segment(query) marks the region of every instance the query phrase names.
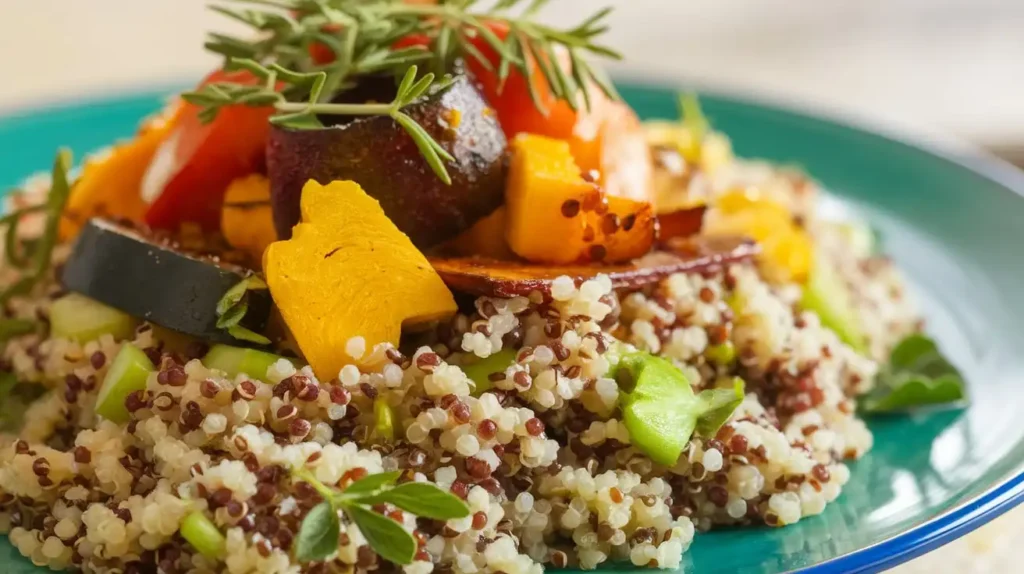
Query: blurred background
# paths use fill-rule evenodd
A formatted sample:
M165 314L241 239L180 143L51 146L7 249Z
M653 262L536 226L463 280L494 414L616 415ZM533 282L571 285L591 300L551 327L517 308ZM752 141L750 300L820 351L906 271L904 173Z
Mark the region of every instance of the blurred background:
M615 70L651 74L714 89L769 98L873 119L901 129L950 134L1024 161L1024 0L557 0L544 13L553 22L570 23L601 5L617 6L608 43L624 52L627 61ZM229 29L232 23L204 9L204 0L0 0L0 45L6 80L0 84L0 110L44 101L155 83L182 83L199 76L217 63L200 49L205 29Z
M933 137L966 140L1024 165L1024 0L556 0L544 13L552 22L569 24L603 4L617 6L607 43L623 51L627 61L612 68L619 75L655 77L668 82L765 99L866 120L889 129ZM231 22L204 9L207 0L0 0L0 53L3 59L4 81L0 83L0 113L49 102L152 86L178 87L189 84L219 63L201 50L205 30L231 30ZM902 572L1017 572L1015 546L1024 531L1024 510L1017 510L959 541L898 569Z

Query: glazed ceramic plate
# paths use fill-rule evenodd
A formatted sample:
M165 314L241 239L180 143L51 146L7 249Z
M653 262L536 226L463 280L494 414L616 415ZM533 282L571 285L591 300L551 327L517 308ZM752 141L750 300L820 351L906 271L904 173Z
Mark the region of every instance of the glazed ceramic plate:
M1018 503L1024 495L1024 391L1024 288L1024 198L1024 174L984 157L931 150L818 117L738 100L704 96L703 103L712 122L731 136L738 154L800 165L835 194L830 206L864 215L878 229L885 248L907 273L925 308L930 330L970 380L971 407L965 409L869 420L876 444L864 459L853 464L851 478L841 497L822 514L781 529L757 528L718 531L699 535L684 559L685 571L699 574L801 570L871 571L897 564L962 535ZM140 117L158 108L164 97L151 93L31 111L0 119L0 189L7 189L32 172L49 167L56 146L69 146L79 155L131 134ZM624 85L623 94L644 117L674 117L675 105L673 90L639 85ZM36 571L4 540L0 542L0 571L18 574Z

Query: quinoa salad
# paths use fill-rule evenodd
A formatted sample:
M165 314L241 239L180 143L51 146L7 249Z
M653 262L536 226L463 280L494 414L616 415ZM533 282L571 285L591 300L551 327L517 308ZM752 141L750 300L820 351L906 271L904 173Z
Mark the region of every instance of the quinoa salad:
M599 42L603 12L565 32L458 3L304 0L228 13L255 29L248 37L212 36L207 48L225 56L225 66L143 122L135 136L75 164L61 151L50 174L32 178L5 198L0 291L0 530L31 563L54 570L94 573L538 573L547 568L633 567L678 569L694 539L724 527L777 528L820 513L841 495L853 461L870 454L873 438L863 416L964 400L964 382L931 341L901 275L863 222L823 220L815 211L823 191L806 173L733 155L727 135L713 129L694 96L681 97L681 119L641 122L585 56L615 56Z

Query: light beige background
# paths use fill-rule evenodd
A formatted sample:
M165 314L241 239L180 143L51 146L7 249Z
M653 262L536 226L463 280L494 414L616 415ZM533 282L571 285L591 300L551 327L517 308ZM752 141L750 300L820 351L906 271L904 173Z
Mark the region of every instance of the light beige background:
M608 42L623 51L631 69L659 72L741 92L749 91L841 109L903 125L940 129L987 145L1013 145L1024 138L1024 0L557 0L545 13L555 22L571 22L601 5L612 4L618 8ZM215 62L201 50L204 29L228 26L224 19L203 9L205 0L0 0L0 55L5 79L0 84L0 109L46 99L200 75Z
M624 52L631 70L679 78L735 92L758 94L870 118L903 129L945 132L1002 150L1024 147L1024 0L607 0L559 0L546 13L552 21L568 23L606 3L616 5L615 25L607 41ZM220 17L204 10L204 0L0 0L0 111L45 102L199 77L218 62L200 49L205 29L231 27ZM904 573L1021 572L1014 558L1024 525L1024 511L1017 511L972 535L899 569Z

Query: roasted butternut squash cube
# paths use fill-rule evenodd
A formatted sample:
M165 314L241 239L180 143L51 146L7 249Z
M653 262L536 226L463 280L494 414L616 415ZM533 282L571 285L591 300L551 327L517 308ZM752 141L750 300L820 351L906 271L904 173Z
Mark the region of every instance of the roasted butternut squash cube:
M265 248L278 239L274 225L270 197L270 183L266 176L253 174L233 180L226 191L221 218L221 230L226 240L232 247L248 254L255 264L261 262Z
M574 262L580 258L581 242L586 226L584 206L598 203L601 194L595 185L584 180L574 160L568 142L522 133L512 141L512 157L506 190L506 239L513 252L530 261L560 264Z
M503 260L515 259L516 257L509 247L506 238L506 208L502 205L490 215L478 221L469 229L459 235L444 246L444 251L463 256L480 256Z
M374 345L387 342L397 345L403 327L438 320L455 314L457 308L451 293L425 257L385 214L379 203L352 181L335 181L325 186L310 180L303 188L301 199L301 222L294 227L291 239L272 243L264 253L264 270L273 299L300 349L318 377L325 380L335 377L343 366L350 364L365 365L366 357ZM355 337L362 337L361 344L349 344Z
M513 140L509 181L506 191L506 237L513 252L529 261L556 264L579 262L622 262L642 255L651 249L655 236L655 219L651 203L607 194L596 184L585 179L581 174L566 142L524 133Z

